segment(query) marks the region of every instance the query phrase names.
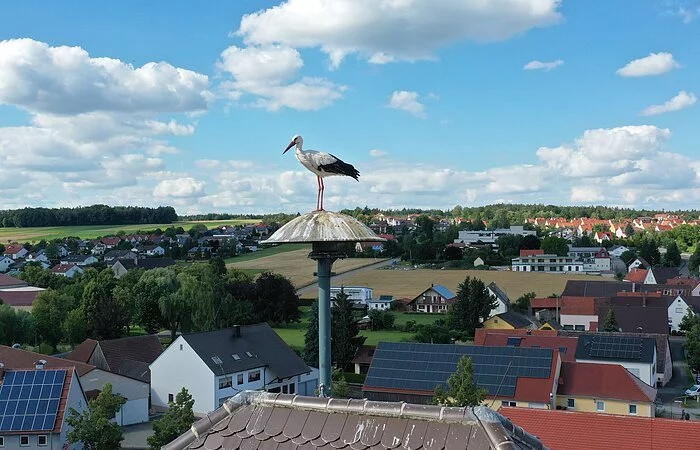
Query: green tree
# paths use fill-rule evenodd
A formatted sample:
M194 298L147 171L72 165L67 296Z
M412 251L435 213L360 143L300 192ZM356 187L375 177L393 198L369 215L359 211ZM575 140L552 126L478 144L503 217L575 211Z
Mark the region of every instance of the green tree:
M299 309L299 298L293 285L290 280L281 275L269 272L265 272L258 277L255 281L255 299L253 305L253 310L257 320L261 322L270 322L276 324L298 322L301 316Z
M534 292L530 292L524 294L518 298L512 306L514 310L523 314L529 314L531 307L531 300L535 298L536 294Z
M193 412L193 408L194 400L185 388L181 388L183 389L177 394L174 402L169 402L169 406L168 410L163 417L153 422L153 426L154 434L146 439L151 450L157 450L169 443L185 432L190 429L196 418Z
M541 240L535 235L527 235L523 237L521 244L520 249L540 249L541 245Z
M624 229L624 233L628 238L632 236L635 232L634 228L631 223L627 223Z
M449 329L443 321L442 323L426 324L422 324L415 326L415 334L413 338L414 341L424 343L448 344L453 342L453 336Z
M319 363L319 354L318 329L319 325L318 318L318 302L314 302L311 306L310 312L311 314L305 336L305 342L304 349L302 354L303 358L307 364L314 367L318 367Z
M498 246L498 251L503 257L508 258L517 257L522 246L523 237L521 235L511 234L505 234L497 238L496 243Z
M619 325L616 319L615 313L613 308L611 307L606 314L604 321L603 326L601 331L608 332L619 332Z
M666 252L663 258L663 265L667 267L678 267L681 263L681 254L678 246L675 241L671 241L666 247Z
M700 240L695 245L695 249L693 253L690 257L688 263L688 267L691 274L696 276L699 274L700 264Z
M81 307L79 307L70 311L67 316L61 328L65 342L71 345L76 345L84 341L87 336L87 331L84 312Z
M112 394L112 385L107 383L103 388L97 398L90 402L90 407L81 412L70 407L67 422L72 428L68 435L68 441L76 444L81 443L86 450L115 450L121 448L120 443L123 439L121 428L116 423L111 421L125 401L121 396Z
M350 398L350 391L348 383L342 371L338 368L334 368L332 374L332 383L331 393L332 397L337 398Z
M391 311L385 310L381 310L373 309L369 311L368 316L370 320L370 328L374 331L385 330L389 330L394 327L395 315Z
M450 376L447 382L448 390L446 390L440 385L436 386L433 399L433 404L451 407L472 407L480 405L485 399L487 392L475 384L474 379L474 372L471 358L465 356L459 359L456 372Z
M75 299L67 295L58 292L50 289L40 293L35 300L32 307L32 314L36 322L36 330L41 340L54 348L60 342L63 337L63 332L62 327L69 313L75 306Z
M221 276L223 276L226 274L227 270L225 262L223 258L219 256L213 256L209 261L209 263L212 267L215 273Z
M682 331L687 332L691 330L693 326L697 324L700 325L700 316L696 315L692 310L693 309L688 309L686 313L683 317L679 325L679 329Z
M661 258L660 253L658 249L658 245L654 239L649 237L644 237L641 242L641 244L639 247L639 255L647 261L650 265L655 266L661 262Z
M136 320L139 325L143 326L148 334L152 334L158 332L164 325L164 320L161 309L161 304L171 302L165 297L171 297L175 295L179 288L177 276L174 272L166 268L156 268L145 272L136 284L133 290L135 296L136 310Z
M635 252L631 250L626 250L621 254L620 259L627 265L629 265L633 260L637 258L637 256Z
M700 371L700 324L695 323L686 335L685 349L688 366L695 371Z
M566 239L553 236L549 236L542 239L541 244L541 248L545 254L555 254L559 256L567 256L569 251L568 242Z
M122 337L126 323L126 315L122 307L115 300L112 293L115 283L113 275L110 269L105 269L97 275L97 277L86 284L83 292L82 305L85 317L87 333L89 337L98 340Z
M492 309L497 306L497 301L495 297L491 296L482 280L475 278L466 277L464 281L459 285L456 300L448 312L448 318L447 323L451 329L462 331L472 337L482 321L488 318Z
M341 292L336 295L335 300L335 305L331 309L331 352L333 365L344 371L350 364L357 350L364 342L365 338L359 335L359 328L352 307L353 303L341 288Z

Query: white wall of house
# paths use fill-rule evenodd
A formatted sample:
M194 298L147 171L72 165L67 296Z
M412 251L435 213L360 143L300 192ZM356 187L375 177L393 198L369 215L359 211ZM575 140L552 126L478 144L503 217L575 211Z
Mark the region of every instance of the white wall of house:
M593 258L590 263L584 263L584 271L588 272L607 271L611 271L611 258Z
M625 361L601 360L596 360L576 359L577 362L582 362L600 364L617 364L623 366L631 373L639 378L648 385L655 387L657 378L656 369L656 354L654 354L653 363L637 363Z
M389 301L372 301L368 303L368 305L369 309L384 310L389 310L391 307L391 302Z
M578 331L589 331L591 322L598 322L598 315L589 315L567 314L560 314L560 322L564 329L572 329Z
M150 387L148 383L103 370L99 369L95 369L81 376L81 383L85 391L90 391L95 389L102 390L107 383L111 384L113 393L121 396L126 399L126 402L116 414L116 418L117 424L121 426L139 423L147 422L149 418L149 407L148 402L150 391Z
M611 255L619 258L624 252L629 250L630 249L625 246L620 246L609 252Z
M149 256L161 256L165 255L165 251L162 247L158 246L157 245L154 249L150 249L145 253Z
M208 413L219 406L215 404L215 377L209 368L183 338L180 336L150 365L151 373L151 403L153 407L167 408L170 394L174 398L184 386L193 397L194 401L193 411L200 414Z
M632 261L628 267L628 273L633 271L635 269L641 267L643 263L638 259L636 259Z
M0 272L5 272L14 264L14 260L13 259L8 257L4 256L0 257Z
M672 331L679 331L679 327L682 320L685 315L690 308L687 303L683 300L681 296L677 296L675 300L669 305L668 310L668 315L669 325Z
M359 286L343 286L342 289L345 294L349 296L349 300L366 304L373 298L373 289L369 287ZM331 297L334 297L341 292L341 287L331 287L331 291L330 293Z

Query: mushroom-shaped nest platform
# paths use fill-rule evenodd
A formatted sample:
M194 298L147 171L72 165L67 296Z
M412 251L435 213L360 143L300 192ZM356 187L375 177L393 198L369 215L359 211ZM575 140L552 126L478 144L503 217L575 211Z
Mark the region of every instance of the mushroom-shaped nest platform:
M295 218L280 228L268 239L261 243L268 244L294 243L333 242L379 242L386 240L378 236L368 227L352 217L343 214L327 211L315 211Z

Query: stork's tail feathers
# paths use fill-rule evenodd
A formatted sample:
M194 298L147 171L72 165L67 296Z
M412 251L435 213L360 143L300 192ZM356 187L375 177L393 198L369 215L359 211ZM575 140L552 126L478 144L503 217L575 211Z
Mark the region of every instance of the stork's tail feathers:
M341 160L337 157L333 156L337 160L331 164L321 165L317 168L322 171L351 177L358 181L359 181L358 176L359 178L360 173L354 166Z

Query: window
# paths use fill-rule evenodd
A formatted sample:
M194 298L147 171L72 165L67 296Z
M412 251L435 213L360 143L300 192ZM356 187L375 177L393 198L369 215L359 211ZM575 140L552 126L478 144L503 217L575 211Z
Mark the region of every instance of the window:
M221 389L228 388L232 386L232 377L228 376L229 377L223 377L219 379L219 389Z
M288 387L287 385L283 385L282 388L282 393L287 394L288 392Z
M259 370L251 372L248 373L248 382L252 382L259 381L261 377L261 374Z
M168 402L174 402L174 394L168 394Z
M574 330L577 331L585 331L585 326L583 325L575 325Z
M573 330L573 326L571 325L563 325L563 329L566 330Z
M240 385L244 383L244 375L242 374L238 374L237 377L237 385Z
M629 414L632 415L637 415L637 405L635 404L630 404L629 407Z
M683 313L683 308L681 307L677 307L676 309L675 307L675 312L678 313Z
M270 388L266 391L268 392L273 393L280 393L281 390L280 387L276 387L272 388Z
M37 439L38 441L38 446L47 446L47 436L45 435L39 435ZM630 406L632 406L631 404Z
M236 361L237 361L241 359L239 355L237 354L232 354L232 358Z
M25 435L21 436L20 437L20 446L29 446L29 436Z
M212 356L212 358L211 358L215 364L219 364L220 365L222 364L222 360L217 356Z
M605 405L604 401L596 401L596 410L600 412L601 411L605 411Z
M289 394L295 394L295 384L293 383L292 382L289 386Z
M0 447L4 447L4 436L0 436Z
M252 353L247 351L248 352L245 352L247 356L252 358L253 356L253 354Z
M512 407L516 407L517 405L518 404L514 401L502 401L502 406L504 406L508 407L508 406Z
M570 398L568 399L567 400L567 407L570 408L575 408L575 399L571 398Z

